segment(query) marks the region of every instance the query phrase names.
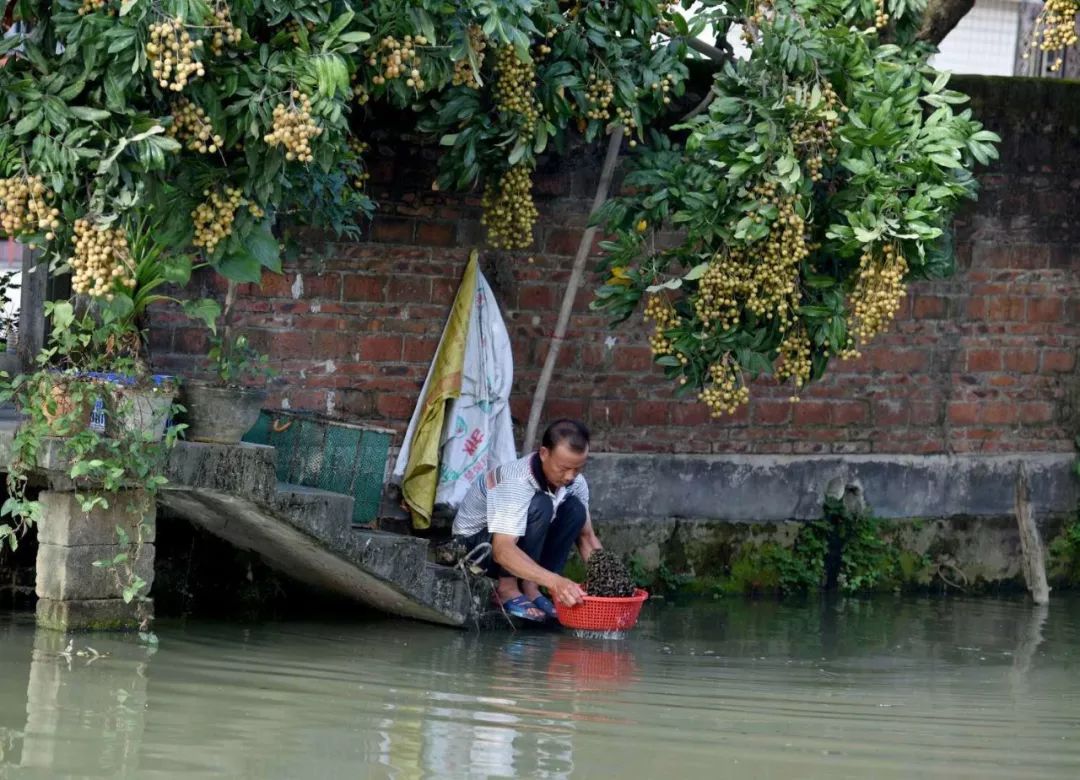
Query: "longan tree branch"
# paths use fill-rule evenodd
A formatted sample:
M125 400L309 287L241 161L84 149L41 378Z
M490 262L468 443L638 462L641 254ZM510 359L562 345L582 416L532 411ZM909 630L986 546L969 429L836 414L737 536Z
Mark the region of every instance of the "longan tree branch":
M531 452L535 443L541 414L558 355L565 337L577 292L583 276L585 263L597 231L596 225L589 225L582 235L562 303L557 322L536 389L530 411L522 452ZM617 125L612 131L590 214L595 213L606 201L621 147L624 133L623 125Z
M924 14L923 24L918 34L918 39L935 45L940 43L956 26L965 15L970 12L974 5L974 0L931 0Z

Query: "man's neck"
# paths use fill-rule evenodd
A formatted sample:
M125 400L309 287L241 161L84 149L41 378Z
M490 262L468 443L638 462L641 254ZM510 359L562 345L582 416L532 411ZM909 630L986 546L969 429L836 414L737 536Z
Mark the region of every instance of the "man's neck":
M548 481L543 471L543 465L538 452L534 452L530 459L530 469L532 474L540 489L548 493L554 493L555 491Z

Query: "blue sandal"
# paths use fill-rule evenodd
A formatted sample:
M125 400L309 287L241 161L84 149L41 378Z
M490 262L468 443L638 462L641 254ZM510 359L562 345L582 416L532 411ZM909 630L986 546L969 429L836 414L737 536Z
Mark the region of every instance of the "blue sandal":
M510 616L531 622L542 623L546 621L546 617L537 618L529 614L529 610L534 610L544 612L544 610L538 607L524 595L520 595L501 603L501 606ZM497 604L500 604L496 595L495 600Z
M539 595L533 599L533 604L547 615L551 619L557 619L557 611L552 601L547 597L543 595Z

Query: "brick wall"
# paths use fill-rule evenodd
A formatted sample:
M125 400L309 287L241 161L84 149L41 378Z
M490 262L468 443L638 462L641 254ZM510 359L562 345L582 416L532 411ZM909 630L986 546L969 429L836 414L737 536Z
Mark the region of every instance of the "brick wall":
M948 280L913 284L896 325L856 362L836 363L830 375L791 405L786 390L758 382L750 405L731 418L713 421L698 402L673 398L672 387L653 366L640 318L611 331L604 319L588 311L592 279L579 296L544 414L580 417L593 427L599 451L804 453L1066 451L1077 431L1077 350L1080 339L1079 224L1073 218L1080 205L1080 86L1052 82L966 78L958 86L974 95L978 116L1004 137L1001 161L982 173L983 196L957 218L958 275ZM477 197L446 197L430 192L434 151L421 155L383 139L373 145L372 188L381 207L363 242L332 245L287 267L285 274L242 289L238 302L240 321L257 347L270 353L280 373L270 403L405 429L470 249L482 245ZM498 297L513 340L515 364L514 414L523 426L595 183L598 159L595 154L544 162L535 182L541 216L534 253L482 253L482 266ZM152 340L160 364L184 371L205 346L205 335L161 312Z

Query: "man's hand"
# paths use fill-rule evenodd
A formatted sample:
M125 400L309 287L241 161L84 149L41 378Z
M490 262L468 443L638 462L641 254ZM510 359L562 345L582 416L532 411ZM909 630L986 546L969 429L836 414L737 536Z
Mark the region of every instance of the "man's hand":
M583 603L585 594L581 587L575 582L567 578L555 575L555 579L548 585L548 589L554 599L567 606L574 606Z

